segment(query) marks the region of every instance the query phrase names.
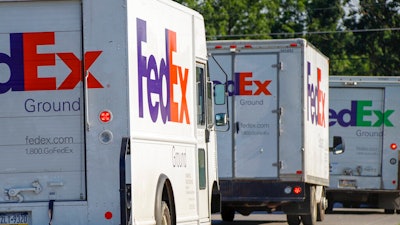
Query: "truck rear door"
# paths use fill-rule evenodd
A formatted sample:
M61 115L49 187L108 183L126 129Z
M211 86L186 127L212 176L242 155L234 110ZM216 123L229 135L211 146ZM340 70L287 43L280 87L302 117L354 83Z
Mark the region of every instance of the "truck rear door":
M330 87L330 136L343 136L346 146L346 150L343 154L330 156L330 167L331 181L330 186L333 188L380 188L382 175L382 167L381 163L382 159L382 145L384 128L389 121L384 118L384 88L350 88Z
M278 156L278 100L277 96L278 92L278 72L276 66L278 59L278 54L274 53L248 53L241 51L240 53L232 54L214 54L215 61L209 59L210 67L210 74L213 80L220 83L225 82L225 75L215 63L218 62L228 76L226 85L229 93L228 103L230 120L229 121L230 129L226 132L218 132L218 149L219 171L220 177L250 178L259 177L268 177L275 178L279 175L277 166ZM223 111L225 106L216 106L216 113Z
M81 80L83 56L82 48L81 13L81 1L2 1L0 5L0 59L0 126L1 130L0 139L0 189L4 191L4 198L0 198L0 203L9 202L36 202L54 200L82 200L86 199L85 174L84 121L84 86Z

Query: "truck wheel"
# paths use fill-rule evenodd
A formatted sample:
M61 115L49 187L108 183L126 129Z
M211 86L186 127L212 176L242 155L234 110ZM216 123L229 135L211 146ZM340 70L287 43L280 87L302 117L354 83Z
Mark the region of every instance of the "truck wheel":
M333 213L333 209L334 203L333 201L329 201L328 199L328 206L326 210L326 213L329 214Z
M171 218L170 211L166 202L164 201L163 201L161 206L161 210L162 216L161 225L171 225Z
M387 214L394 214L395 213L395 209L384 209L384 213Z
M325 217L325 209L323 209L322 203L317 203L317 221L323 221Z
M310 192L310 200L309 198L310 204L310 214L304 215L301 216L303 224L306 225L314 225L316 224L318 211L317 206L315 192L315 188L316 187L312 186L310 188L309 194Z
M287 221L288 225L299 225L301 220L300 221L300 217L297 215L287 215Z
M231 208L227 207L223 207L225 206L221 207L221 214L222 220L228 222L232 222L234 220L235 210Z

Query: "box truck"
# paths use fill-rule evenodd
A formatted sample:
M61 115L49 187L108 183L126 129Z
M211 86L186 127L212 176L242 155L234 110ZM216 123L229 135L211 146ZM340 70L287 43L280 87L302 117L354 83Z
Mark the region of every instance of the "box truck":
M400 77L342 76L330 76L330 102L329 117L330 135L341 134L346 144L346 153L330 157L330 185L327 191L327 197L329 201L329 211L333 208L335 202L339 202L345 207L376 207L385 209L386 214L400 210L399 170L400 118Z
M219 126L217 130L218 162L221 196L221 215L223 220L232 221L236 212L246 215L259 210L283 210L287 215L289 225L306 224L315 224L317 220L323 220L326 203L325 189L329 184L329 140L328 109L329 91L328 84L329 68L328 59L304 39L287 39L285 40L266 40L208 41L207 46L209 53L209 72L216 89L225 88L227 97L225 102L216 96L216 124L229 120L226 125ZM217 113L225 113L228 118Z
M0 182L0 225L21 225L54 224L60 225L151 224L211 224L211 205L218 209L219 190L217 178L215 132L213 127L212 86L207 74L207 61L205 31L202 15L169 0L29 0L19 1L1 0L0 5Z

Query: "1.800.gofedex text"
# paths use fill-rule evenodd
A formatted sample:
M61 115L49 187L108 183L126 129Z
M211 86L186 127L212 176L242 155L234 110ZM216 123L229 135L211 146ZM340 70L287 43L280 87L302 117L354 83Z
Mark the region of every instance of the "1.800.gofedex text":
M69 147L43 147L45 148L39 147L35 147L31 148L27 148L25 149L25 153L31 155L43 155L58 154L62 154L73 153L73 150Z

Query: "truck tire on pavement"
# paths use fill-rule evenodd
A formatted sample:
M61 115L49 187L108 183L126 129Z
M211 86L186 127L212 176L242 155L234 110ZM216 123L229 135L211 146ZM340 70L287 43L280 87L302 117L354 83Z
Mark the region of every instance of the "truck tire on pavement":
M222 220L228 222L232 222L234 219L235 214L235 210L231 208L227 207L222 207L221 210L221 214Z
M171 218L170 211L167 204L163 200L161 207L162 218L161 225L171 225Z
M287 219L288 225L299 225L301 220L300 219L299 215L287 215Z
M325 209L323 207L322 203L317 203L317 221L323 221L325 217Z
M317 206L315 194L315 186L311 186L310 189L310 200L309 198L310 204L310 214L301 216L303 224L306 225L314 225L316 224L318 211Z

